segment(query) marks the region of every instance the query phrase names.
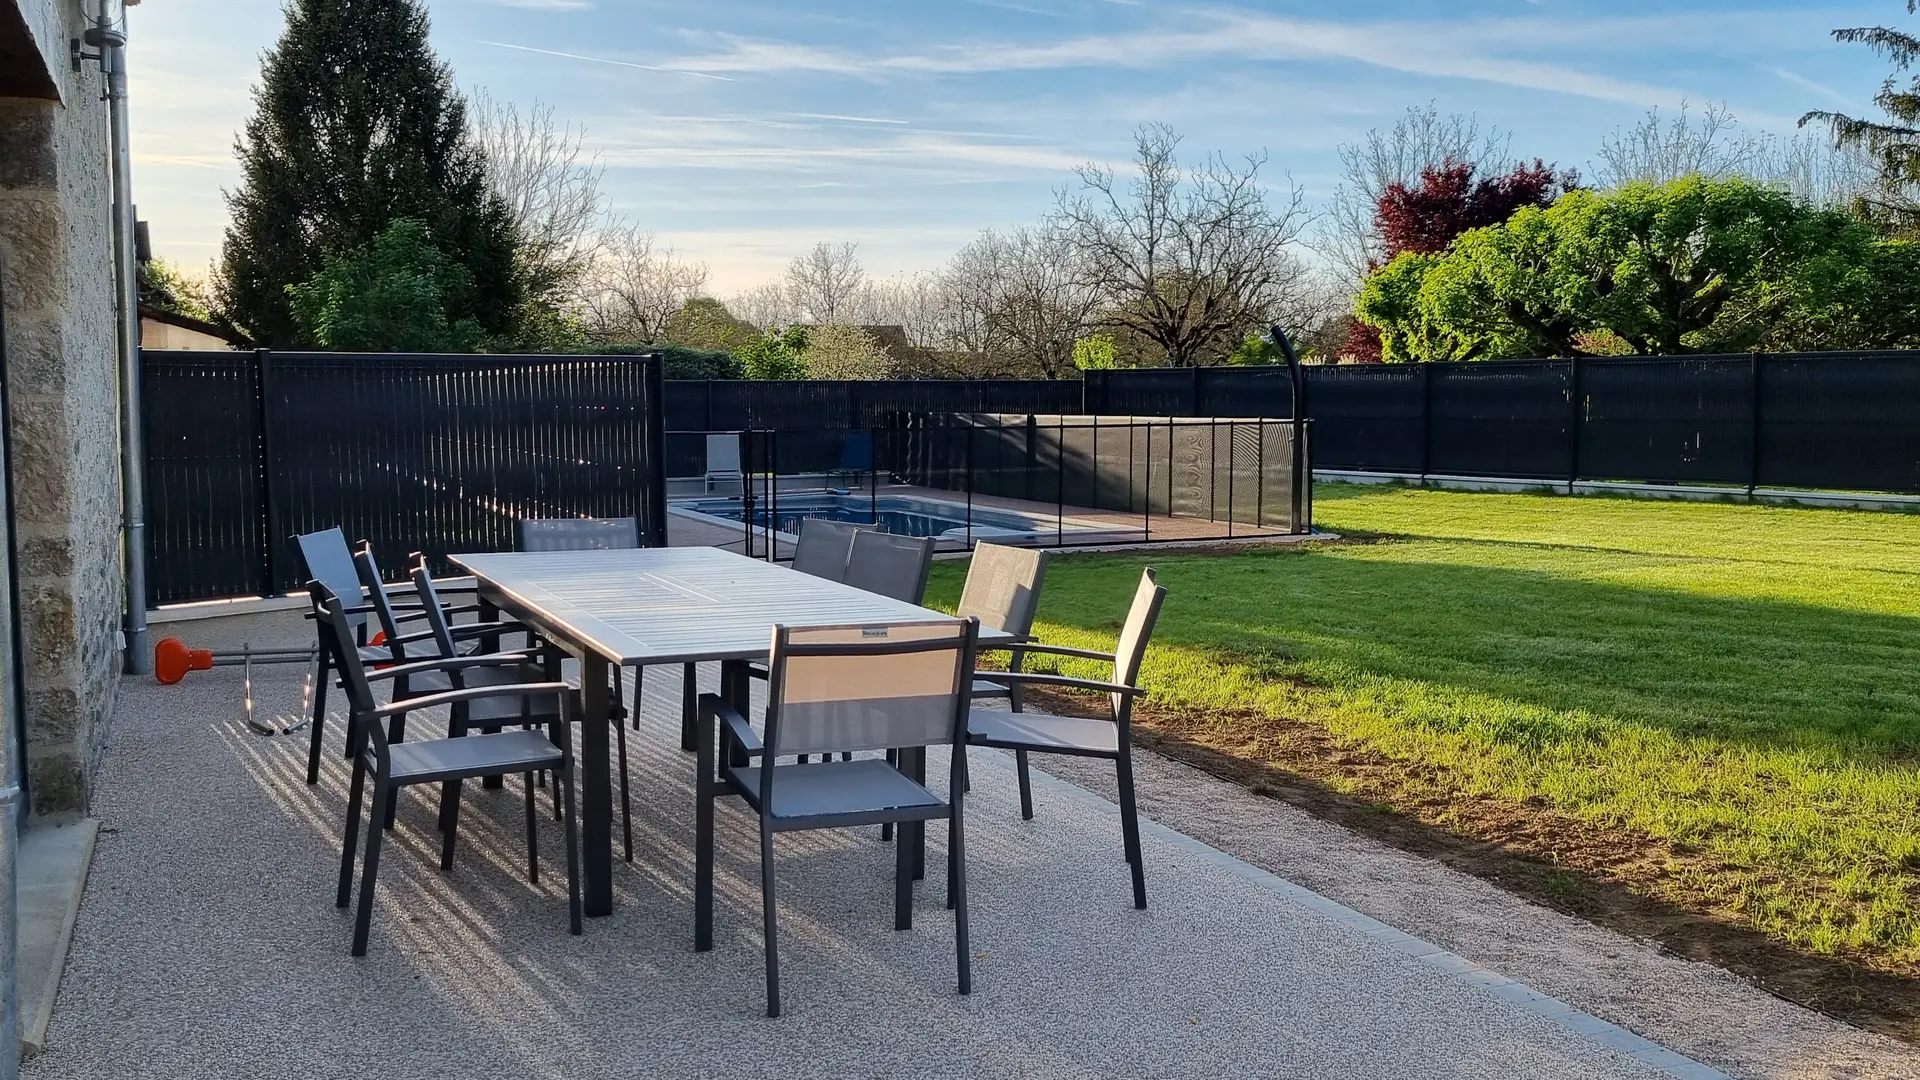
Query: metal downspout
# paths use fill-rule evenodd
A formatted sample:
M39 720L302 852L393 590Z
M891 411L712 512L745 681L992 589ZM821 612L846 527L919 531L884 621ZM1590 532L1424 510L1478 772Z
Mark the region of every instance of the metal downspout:
M101 64L106 75L112 139L113 177L112 219L118 298L117 340L120 376L119 415L121 442L124 566L125 576L124 671L134 674L147 674L151 664L147 620L147 567L144 510L144 447L141 412L137 260L130 166L130 133L125 52L125 3L118 4L118 24L108 18L115 0L100 0L100 27L117 27L119 34L103 34Z

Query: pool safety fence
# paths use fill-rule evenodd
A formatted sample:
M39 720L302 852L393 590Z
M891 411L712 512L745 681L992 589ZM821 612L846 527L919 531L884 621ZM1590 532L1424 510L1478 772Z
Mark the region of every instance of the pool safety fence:
M854 430L668 432L666 453L681 475L669 480L671 518L689 525L686 543L724 543L760 557L783 558L805 518L822 517L935 539L943 550L963 550L980 541L1061 547L1297 535L1312 532L1310 423L1291 419L1094 416L1060 414L894 413L875 426Z

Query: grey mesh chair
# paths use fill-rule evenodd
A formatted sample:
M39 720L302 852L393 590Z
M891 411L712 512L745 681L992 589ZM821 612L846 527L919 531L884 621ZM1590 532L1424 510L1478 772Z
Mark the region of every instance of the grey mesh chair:
M459 689L382 706L375 700L372 683L436 671L455 674L476 668L523 663L526 655L498 654L430 660L369 672L353 647L354 629L339 598L318 579L309 585L316 622L331 636L341 658L340 673L357 742L350 785L336 899L337 907L347 908L352 894L356 845L364 802L375 808L388 804L390 794L405 786L439 783L451 801L442 811L441 868L450 871L456 847L459 781L472 778L551 771L565 792L563 818L567 850L571 933L582 933L576 826L573 801L570 722L578 707L564 683L527 683ZM503 699L524 699L553 720L548 734L533 730L471 735L456 725L449 737L394 744L387 740L381 721L399 713ZM352 945L353 956L366 955L384 829L377 820L368 822ZM526 786L530 877L538 881L537 826L532 782Z
M844 581L855 588L912 604L920 604L924 598L934 547L934 540L929 537L914 537L882 532L860 532L854 535Z
M1104 661L1112 663L1112 681L1020 672L995 673L991 676L1010 685L1041 685L1102 691L1109 695L1110 718L1073 718L1007 711L972 710L968 724L968 744L1016 750L1024 819L1032 819L1027 753L1044 753L1113 759L1116 763L1125 848L1131 869L1135 907L1145 908L1146 900L1131 756L1131 714L1133 701L1144 693L1136 684L1139 669L1165 596L1151 568L1144 570L1113 654L1035 643L989 647Z
M641 547L636 518L631 517L605 519L583 518L543 519L523 519L518 524L519 547L522 552L632 549Z
M873 525L842 522L819 518L807 518L802 521L791 564L793 570L837 582L845 582L848 571L851 550L857 536L874 529Z
M342 531L337 527L294 537L309 579L322 582L341 600L355 654L366 662L378 662L390 658L390 650L368 645L368 615L375 612ZM336 655L331 636L317 625L317 670L311 708L307 781L311 785L318 783L326 714L326 697L342 658ZM397 629L399 624L425 618L417 606L394 604L388 613ZM348 757L355 751L349 731Z
M461 639L476 634L476 627L497 630L517 626L511 623L450 625L445 618L435 614L436 587L423 553L414 553L410 573L417 593L428 605L427 621L440 655L458 655ZM546 680L545 671L532 660L520 667L489 667L428 677L452 679L447 689L458 689L470 686L514 682L538 682ZM608 716L616 739L623 818L625 861L633 860L633 842L628 755L623 713L617 704ZM537 721L492 709L481 716L474 715L475 706L455 706L469 711L460 718L466 727L497 727Z
M995 628L1013 636L1016 643L1029 640L1051 554L1043 550L980 542L975 547L956 612L961 617L976 616L984 627ZM981 673L972 684L974 699L1007 697L1014 712L1021 709L1019 689L1003 681L995 681L993 673ZM1022 670L1023 650L1013 647L1007 669L1016 672Z
M702 695L699 702L696 853L696 950L712 949L714 802L720 794L738 795L757 817L759 823L768 1016L780 1015L774 836L782 832L896 823L917 842L896 845L895 925L900 931L912 928L912 887L919 834L926 821L945 818L949 828L947 905L955 912L958 991L971 993L963 818L967 755L963 752L970 673L979 623L970 619L860 626L773 628L764 741L745 717L715 694ZM811 764L771 764L775 756L843 753L894 748L911 756L923 772L925 746L952 745L948 800L943 801L914 778L876 758Z

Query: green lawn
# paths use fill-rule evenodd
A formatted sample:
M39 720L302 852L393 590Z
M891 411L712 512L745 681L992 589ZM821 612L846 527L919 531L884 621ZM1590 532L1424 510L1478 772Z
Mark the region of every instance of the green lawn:
M1373 752L1441 769L1456 790L1546 804L1568 815L1669 840L1702 856L1675 868L1692 890L1777 938L1818 952L1863 955L1903 969L1920 962L1920 667L1920 515L1322 486L1315 511L1322 528L1380 540L1184 556L1084 556L1056 560L1045 589L1039 632L1048 641L1109 647L1141 565L1154 565L1170 594L1144 677L1157 705L1203 715L1229 708L1309 721ZM963 565L941 564L932 596L949 605L957 596Z

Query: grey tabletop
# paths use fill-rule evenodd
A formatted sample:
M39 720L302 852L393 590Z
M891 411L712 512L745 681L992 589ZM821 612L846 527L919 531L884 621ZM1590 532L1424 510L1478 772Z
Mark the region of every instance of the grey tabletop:
M646 665L765 657L774 625L805 626L952 618L945 614L715 548L672 548L453 555L450 559L527 616L561 631L613 664ZM1008 634L982 627L982 642L1008 640Z

